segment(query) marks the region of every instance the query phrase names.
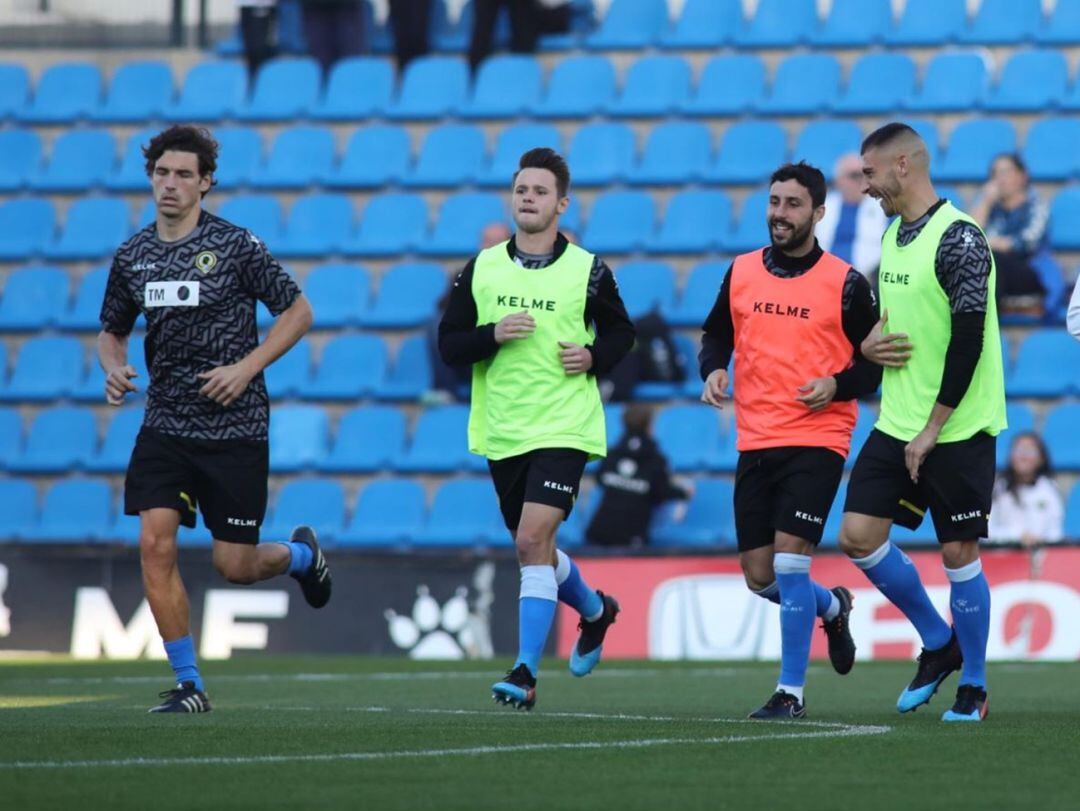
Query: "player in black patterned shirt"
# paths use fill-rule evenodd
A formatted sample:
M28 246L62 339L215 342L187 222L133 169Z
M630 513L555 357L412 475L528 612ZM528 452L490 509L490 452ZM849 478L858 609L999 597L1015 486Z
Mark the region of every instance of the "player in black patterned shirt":
M177 532L180 524L194 528L197 508L213 536L214 567L230 582L249 585L287 572L298 580L308 603L319 609L330 599L331 577L312 529L298 526L287 543L257 544L267 501L269 400L262 371L292 347L312 325L312 312L307 299L255 235L201 209L201 199L213 185L218 145L206 129L176 125L153 138L144 150L156 205L156 220L122 245L114 257L102 306L98 353L106 375L105 394L109 405L121 406L127 393L136 390L135 371L127 359L128 337L140 312L147 318L145 350L149 376L146 415L131 457L125 484L125 513L141 517L140 544L144 588L178 683L151 712L204 712L210 709L190 638L188 598L177 566ZM259 344L255 315L257 298L278 318L264 341Z

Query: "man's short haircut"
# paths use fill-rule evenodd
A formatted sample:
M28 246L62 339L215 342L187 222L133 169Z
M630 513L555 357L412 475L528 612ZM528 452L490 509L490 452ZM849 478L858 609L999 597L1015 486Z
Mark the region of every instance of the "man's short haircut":
M770 179L770 186L775 183L794 180L808 190L814 208L824 205L827 192L827 185L823 173L817 168L803 161L785 164L774 171Z
M166 151L190 152L196 155L198 160L198 169L200 177L211 176L212 185L217 183L213 178L215 172L218 153L218 144L207 128L190 125L174 125L156 135L143 150L146 161L146 174L152 176L157 162Z
M545 169L552 172L555 177L557 193L560 199L567 196L570 186L570 172L566 160L556 151L547 147L540 147L529 150L521 156L518 169L514 176L514 180L516 184L517 175L522 169L533 168Z
M901 122L891 122L870 133L862 142L860 154L864 154L871 149L886 146L902 137L921 139L917 132L910 126Z

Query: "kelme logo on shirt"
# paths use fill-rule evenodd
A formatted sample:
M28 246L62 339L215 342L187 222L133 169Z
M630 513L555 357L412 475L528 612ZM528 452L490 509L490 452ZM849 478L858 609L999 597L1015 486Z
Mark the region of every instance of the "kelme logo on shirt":
M881 271L879 274L879 283L891 284L908 285L910 275L906 273L898 273L886 271Z
M505 306L515 308L541 310L549 312L554 312L556 303L554 300L547 300L524 296L508 295L497 295L497 302L498 306Z
M218 260L215 254L211 251L203 251L196 255L194 262L196 268L205 274L211 272L216 265Z
M806 319L810 318L810 308L796 305L787 305L777 302L755 301L753 304L753 313L760 313L785 316Z

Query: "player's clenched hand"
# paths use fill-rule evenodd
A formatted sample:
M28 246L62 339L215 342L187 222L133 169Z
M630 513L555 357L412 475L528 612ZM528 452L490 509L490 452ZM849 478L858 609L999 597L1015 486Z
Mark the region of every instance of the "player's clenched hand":
M230 406L243 394L254 375L242 363L237 363L212 369L208 372L198 373L197 378L207 381L200 389L200 394L206 396L223 406Z
M125 365L111 370L107 373L105 381L105 393L107 404L116 406L123 405L125 393L138 391L137 387L130 380L138 375L133 366Z
M939 431L933 427L927 426L910 442L905 447L905 463L912 481L917 484L920 468L927 455L936 447Z
M717 369L708 375L705 381L700 401L718 408L722 408L722 400L729 398L726 392L729 383L729 377L726 369Z
M535 331L536 323L532 316L526 311L509 314L496 323L494 334L495 341L500 345L508 341L526 338Z
M805 404L812 411L818 411L829 405L835 396L837 388L837 383L835 377L830 376L812 379L798 389L799 394L795 399Z
M885 328L888 321L888 313L887 308L862 343L860 348L863 356L868 360L879 365L896 368L903 367L910 357L913 346L908 340L908 335L904 333L886 333Z
M583 346L570 342L558 341L560 349L560 359L566 375L573 375L587 372L592 366L593 361L591 352Z

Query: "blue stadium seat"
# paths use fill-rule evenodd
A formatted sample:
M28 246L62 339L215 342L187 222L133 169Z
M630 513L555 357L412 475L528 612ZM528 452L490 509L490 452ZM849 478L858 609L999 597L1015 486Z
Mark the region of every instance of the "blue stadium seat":
M654 434L658 443L671 464L672 468L677 471L702 470L707 468L718 448L720 436L719 412L712 407L702 404L675 405L665 408L657 415Z
M75 478L60 480L51 486L46 493L38 523L22 532L22 539L33 542L64 542L79 543L99 540L106 537L110 526L113 497L106 481Z
M406 427L404 412L396 407L376 406L364 406L348 410L341 417L330 453L318 463L318 469L323 472L350 473L367 473L391 468L405 448Z
M270 472L292 472L315 468L327 454L329 434L327 413L321 406L278 406L271 410L269 438Z
M992 160L1000 154L1014 152L1016 148L1016 134L1012 122L1006 119L968 119L958 124L951 134L943 159L935 169L935 179L946 182L981 181L988 176Z
M493 486L487 478L451 480L442 485L436 493L427 522L413 538L415 544L426 546L468 546L500 543L509 538L499 511L497 499Z
M230 117L243 107L247 93L247 70L240 61L206 61L194 65L186 76L177 103L164 111L168 120L179 122L190 121L210 122Z
M958 39L960 43L983 45L1013 45L1032 40L1042 21L1042 0L981 0L978 10L970 25L960 31Z
M286 228L279 241L274 247L275 253L283 257L314 256L340 253L352 230L354 213L351 201L344 194L312 194L299 197L291 210Z
M463 59L437 56L424 56L411 61L406 67L399 96L386 112L389 118L401 120L425 120L438 119L454 113L462 107L466 100L469 81L467 64Z
M84 364L82 346L75 337L32 337L22 346L7 384L0 392L0 401L47 401L63 397L73 390L81 378Z
M265 188L300 188L321 183L332 176L335 159L335 148L333 135L330 130L320 126L298 126L283 130L275 139L262 171L250 179L253 186Z
M1037 181L1063 181L1080 174L1080 151L1075 148L1080 141L1080 120L1070 117L1041 117L1034 121L1027 134L1022 153L1030 178Z
M472 94L462 107L459 114L468 119L491 119L512 118L526 114L539 102L542 85L541 65L535 57L523 55L498 55L485 60L477 72Z
M84 197L78 199L69 207L64 225L59 238L54 244L45 246L44 257L55 260L65 260L96 259L110 255L132 234L129 209L124 199L113 197Z
M372 125L355 131L349 141L341 161L332 175L324 180L329 186L340 188L375 188L401 182L409 173L411 161L411 143L405 128L395 125Z
M32 101L17 115L21 121L38 124L69 124L89 116L98 106L101 97L102 79L99 68L95 65L87 63L66 62L54 64L45 69L37 83Z
M289 538L293 529L299 525L310 525L316 532L321 544L333 544L345 528L345 493L341 483L328 479L302 479L287 481L276 494L268 521L260 528L260 537L268 541L283 542Z
M1053 248L1059 250L1080 250L1080 187L1067 187L1058 192L1052 201L1049 231L1050 244Z
M100 364L95 350L91 348L85 375L81 376L77 384L72 390L70 396L76 401L99 405L104 402L105 376ZM146 366L145 358L144 337L142 333L132 333L128 339L127 355L129 364L135 368L137 374L133 381L138 391L126 394L125 401L130 402L142 398L149 383L149 377Z
M307 338L302 338L290 350L280 357L263 372L269 396L274 399L301 397L306 393L310 379L313 365L311 344Z
M902 13L898 21L886 35L886 42L893 46L941 46L956 40L967 19L966 0L906 0Z
M833 112L851 115L866 114L876 114L885 115L904 107L916 89L916 67L912 58L907 54L895 52L868 53L857 60L853 66L846 88L832 106Z
M652 235L655 227L656 212L651 196L645 192L637 191L617 192L602 192L595 201L582 238L582 244L592 252L602 254L632 253L643 248Z
M833 48L864 47L881 42L892 25L892 9L890 0L833 0L827 18L811 35L810 42L818 47Z
M942 52L934 56L925 71L920 89L909 101L909 109L922 112L939 112L958 111L969 112L982 106L989 90L989 72L983 55L970 52Z
M647 47L656 41L659 33L664 32L669 26L667 3L663 0L613 0L606 13L597 31L587 37L585 43L590 49L607 51L614 50L635 50Z
M693 116L737 116L750 110L765 93L766 75L763 61L749 53L713 57L707 62L700 76L695 93L683 106L683 113Z
M431 362L426 334L411 336L403 340L398 350L392 371L374 393L379 400L392 400L415 401L432 388L432 375Z
M105 473L121 473L126 470L144 417L144 410L140 407L128 406L118 410L111 409L112 416L100 447L86 462L86 467L89 471Z
M683 288L679 303L668 315L668 320L673 326L700 328L716 300L725 274L729 266L728 261L705 261L693 267Z
M485 162L485 142L483 133L478 127L471 125L446 124L431 128L424 142L412 173L404 178L405 185L412 187L452 188L470 184L479 174Z
M251 97L247 104L236 111L237 119L249 121L291 121L298 118L304 118L317 102L321 84L321 67L311 57L274 59L262 65L257 75Z
M141 122L160 118L166 109L172 104L174 92L172 72L167 62L155 61L132 61L121 65L113 76L110 88L104 102L91 114L94 120L102 122Z
M148 191L150 187L150 179L145 169L146 159L143 153L143 147L161 130L158 126L137 131L129 136L124 147L120 163L114 172L105 178L105 186L111 191Z
M395 84L394 68L389 60L367 57L349 57L336 62L330 72L324 96L310 108L310 116L315 119L341 121L363 121L380 115L391 105Z
M711 155L711 141L709 131L706 125L694 122L670 121L657 125L650 134L640 164L632 169L630 180L633 184L650 185L679 185L700 180L707 170Z
M1064 396L1071 391L1080 392L1080 344L1063 331L1049 329L1032 332L1020 345L1012 374L1008 382L1008 395L1016 397L1055 397Z
M305 278L303 287L315 314L315 324L318 329L334 329L358 324L362 314L367 310L370 300L370 282L367 270L363 266L348 264L322 264L313 268Z
M7 129L0 131L0 191L13 192L21 190L26 184L39 170L42 158L42 146L40 137L31 129Z
M1004 66L1000 79L986 103L987 109L998 111L1035 112L1041 113L1058 105L1065 97L1068 84L1068 63L1063 53L1055 50L1030 50L1016 52Z
M82 191L101 184L113 173L116 149L111 133L104 130L74 130L63 133L54 141L48 161L37 174L30 178L31 189L54 192L65 191Z
M0 204L0 259L9 261L27 259L39 253L45 244L50 242L56 227L55 220L55 210L51 201L41 198L18 198Z
M428 213L426 201L418 195L390 193L373 197L364 209L357 232L345 242L343 249L346 254L352 256L395 256L412 252L421 244L428 230Z
M214 135L219 144L218 168L215 173L218 188L225 190L248 185L256 175L260 173L263 161L263 146L261 136L257 130L247 127L221 127L214 130Z
M540 118L584 118L606 109L615 97L616 89L616 77L614 67L605 56L578 56L559 61L551 73L546 94L533 108L533 113Z
M486 463L483 458L469 453L467 439L468 407L461 405L448 405L428 409L421 412L414 428L411 442L408 448L397 460L395 467L400 471L415 472L435 472L448 473L460 470L486 470Z
M640 58L631 65L619 97L609 105L608 112L611 116L636 118L666 116L674 113L686 103L690 95L691 77L689 62L679 56L666 55L662 56L647 56Z
M766 222L766 211L768 200L768 189L760 189L751 193L743 202L733 229L729 234L723 236L722 249L732 254L739 254L758 249L769 243L770 239Z
M735 40L736 45L745 48L788 48L807 41L819 24L814 0L759 0L754 18L744 21L736 33Z
M350 523L338 538L340 545L359 546L380 546L410 542L423 526L425 515L425 495L423 487L411 479L386 478L373 481L361 490Z
M784 162L787 152L787 136L784 128L774 122L758 121L740 121L731 125L722 136L715 163L707 169L706 176L709 181L724 184L756 184L767 180L773 171Z
M435 303L447 288L448 278L442 267L434 263L405 263L393 266L382 274L377 295L371 308L360 317L361 326L378 329L407 328L419 326L435 316Z
M22 479L0 479L0 510L6 518L0 528L0 541L12 542L21 539L27 531L38 523L37 496L33 483Z
M675 296L675 283L673 270L667 263L656 261L636 261L622 264L616 272L616 279L619 286L621 297L631 318L635 319L656 308L666 312L673 307Z
M0 120L15 117L25 106L30 96L30 78L26 69L22 64L10 63L0 63Z
M472 193L467 192L449 195L440 207L437 221L429 239L416 246L423 255L461 257L475 254L483 228L494 222L506 222L507 216L504 200L494 193Z
M798 54L785 58L778 66L770 93L757 104L757 111L769 115L811 115L825 111L834 103L838 96L840 83L840 63L832 54Z
M855 122L848 120L825 120L813 120L803 128L798 137L792 155L794 161L803 160L823 170L828 176L839 157L847 153L859 153L862 140L862 132Z
M43 330L56 324L66 308L69 296L69 276L61 268L32 266L15 269L7 276L0 299L0 331L34 331Z
M510 126L504 129L499 133L492 158L489 164L481 170L476 180L480 185L492 187L507 188L518 168L520 157L533 148L547 146L560 151L562 139L557 129L551 124L522 123Z
M1031 408L1025 404L1009 400L1006 405L1006 418L1008 425L997 437L996 446L996 465L998 469L1003 469L1007 466L1013 437L1020 433L1035 430L1035 416ZM1007 389L1009 377L1007 376Z
M1080 423L1080 404L1074 402L1059 404L1048 411L1043 431L1043 437L1049 449L1055 467L1063 470L1080 471L1080 433L1076 430ZM1078 389L1074 384L1073 393L1077 393Z
M218 212L219 216L239 227L247 229L272 248L281 242L283 227L283 214L279 200L274 196L266 194L243 194L231 197L222 204Z
M1041 44L1056 45L1080 43L1080 0L1056 0L1049 16L1045 18L1036 34L1036 41Z
M384 340L379 335L363 334L343 334L331 339L324 347L320 361L311 381L304 387L302 394L306 399L323 400L359 399L371 396L384 379L388 365L387 350Z
M742 18L742 8L740 0L686 0L680 16L673 26L661 35L659 43L662 48L674 50L694 50L717 49L731 41Z
M636 149L634 133L628 125L617 123L592 123L580 127L571 140L568 160L573 169L573 182L579 186L592 186L605 185L625 180L630 174L635 158Z
M39 411L29 426L25 444L21 452L9 460L6 467L13 472L38 474L64 473L84 466L96 451L97 433L93 412L89 408L73 407L54 407Z
M1065 521L1064 532L1066 537L1075 541L1080 538L1080 481L1073 488L1066 505L1065 514ZM1059 5L1063 1L1059 0Z
M23 439L23 430L22 419L17 408L13 407L0 407L0 469L6 468L8 462L20 452ZM5 361L2 353L0 351L0 361Z
M695 493L689 503L685 516L681 522L668 520L655 527L651 535L651 543L657 547L714 547L733 546L735 541L735 531L733 509L733 486L730 481L712 478L704 478L695 480Z
M726 193L718 190L687 190L678 192L669 200L662 224L655 236L646 242L647 249L654 253L702 253L718 250L723 237L731 228L731 203Z

